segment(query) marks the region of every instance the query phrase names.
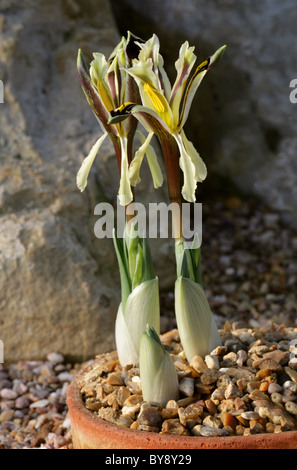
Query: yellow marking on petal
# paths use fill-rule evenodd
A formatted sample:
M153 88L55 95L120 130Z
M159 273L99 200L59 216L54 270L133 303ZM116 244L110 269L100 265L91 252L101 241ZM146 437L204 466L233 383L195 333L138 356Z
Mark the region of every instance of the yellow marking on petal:
M165 108L162 102L151 86L147 83L144 84L144 89L148 95L152 102L157 112L161 113L165 112Z
M114 106L105 85L103 81L99 80L98 80L96 84L97 89L101 99L107 111L110 112L114 107Z

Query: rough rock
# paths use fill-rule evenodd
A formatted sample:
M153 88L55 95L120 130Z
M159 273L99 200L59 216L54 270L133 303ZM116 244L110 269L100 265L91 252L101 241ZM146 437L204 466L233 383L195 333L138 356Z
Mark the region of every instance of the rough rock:
M114 349L114 323L120 298L120 281L112 240L95 238L94 225L97 219L93 214L96 204L103 201L115 203L118 189L117 165L112 144L106 140L90 174L88 187L82 195L76 187L76 174L84 157L94 142L102 132L81 90L76 74L76 59L78 48L82 49L88 61L93 51L100 51L108 56L120 39L107 0L70 0L55 2L28 0L23 4L14 0L3 0L0 7L0 77L4 86L4 103L0 103L0 302L0 339L4 342L5 362L46 357L53 349L74 360L84 360L104 351ZM162 242L163 262L159 264L167 274L158 276L170 284L174 276L173 252L167 252L168 247ZM149 178L146 187L144 183L138 192L145 198L152 192L156 193Z

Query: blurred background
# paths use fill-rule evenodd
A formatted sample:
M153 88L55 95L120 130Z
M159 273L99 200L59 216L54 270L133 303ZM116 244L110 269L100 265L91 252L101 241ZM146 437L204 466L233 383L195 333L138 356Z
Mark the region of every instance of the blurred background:
M181 44L186 40L194 47L200 63L222 45L228 44L224 57L205 78L194 100L185 130L207 164L209 177L198 189L197 201L203 203L203 267L206 290L218 322L246 320L252 326L263 319L295 322L297 276L296 259L297 157L297 105L290 102L290 81L297 77L297 43L296 38L297 6L295 0L241 0L162 0L37 0L0 0L0 78L4 85L4 103L0 103L0 336L5 346L5 361L43 358L50 351L59 351L70 359L83 360L114 347L114 323L120 298L118 270L111 240L97 240L94 235L94 206L101 201L115 202L118 188L117 165L112 146L106 139L92 170L86 191L82 195L76 187L75 179L82 160L101 132L80 88L76 75L76 57L80 47L89 61L94 51L108 55L128 29L145 40L155 33L159 36L166 69L172 81L175 77L175 64ZM160 281L164 329L171 324L168 319L172 313L175 267L172 243L160 240L153 247L155 269ZM136 193L143 202L167 200L166 183L159 191L153 191L150 178L143 180Z

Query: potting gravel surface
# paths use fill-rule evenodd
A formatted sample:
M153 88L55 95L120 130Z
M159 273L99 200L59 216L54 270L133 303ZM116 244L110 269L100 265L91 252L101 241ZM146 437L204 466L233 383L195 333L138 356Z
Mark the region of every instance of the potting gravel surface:
M96 358L98 368L85 378L82 389L87 408L92 412L111 422L141 430L156 432L206 436L271 432L284 432L296 428L297 404L297 324L296 317L297 265L297 232L281 222L280 215L254 201L244 202L237 198L230 198L225 201L203 205L203 228L202 263L204 287L222 336L223 346L204 359L197 357L189 365L185 359L175 323L172 293L161 293L161 325L164 343L174 359L180 382L180 399L167 405L165 409L143 403L138 368L121 370L115 352ZM71 364L58 352L51 352L45 360L19 362L15 364L0 364L0 449L19 448L72 449L71 430L66 404L68 387L75 374L89 363Z

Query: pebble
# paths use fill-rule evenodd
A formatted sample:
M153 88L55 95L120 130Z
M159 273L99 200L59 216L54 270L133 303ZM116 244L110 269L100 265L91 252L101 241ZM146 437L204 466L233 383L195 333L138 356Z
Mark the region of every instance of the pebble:
M70 381L75 375L69 365L65 364L63 356L57 353L50 353L45 361L21 361L16 364L10 364L5 370L0 368L1 376L5 382L5 386L1 388L0 397L0 449L17 448L46 448L50 449L63 448L72 448L71 428L66 403L66 399ZM58 375L66 371L68 381L60 380ZM58 367L57 372L54 366Z
M273 393L277 393L282 391L282 386L276 383L270 383L268 387L268 393L273 394Z
M205 358L205 362L208 368L211 369L219 369L220 367L219 359L218 356L212 355L206 355Z
M3 399L10 400L14 400L18 395L14 390L7 388L3 388L0 393L1 398Z
M200 435L203 436L214 436L212 437L219 436L227 436L228 434L228 432L224 429L222 429L210 426L203 426L200 431Z
M54 352L52 352L47 355L47 360L55 365L60 364L64 362L64 356L62 354Z
M194 395L194 380L193 378L185 377L179 383L179 389L182 394L186 396L191 397Z
M287 403L286 401L285 408L289 413L293 415L297 415L297 406L296 402L288 401Z

